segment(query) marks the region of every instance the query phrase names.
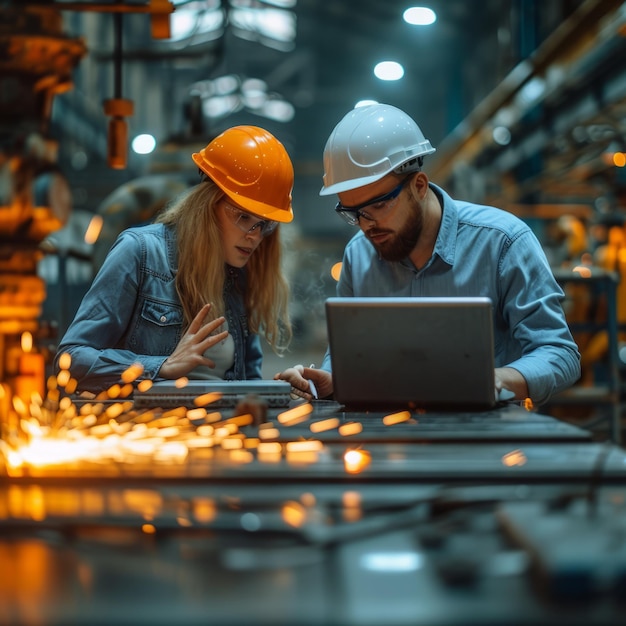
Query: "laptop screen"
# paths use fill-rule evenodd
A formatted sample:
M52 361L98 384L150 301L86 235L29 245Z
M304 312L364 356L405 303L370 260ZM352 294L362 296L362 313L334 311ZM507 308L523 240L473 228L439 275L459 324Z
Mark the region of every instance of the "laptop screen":
M338 297L326 299L326 314L335 399L351 410L409 408L470 410L492 408L495 404L493 320L491 299L483 297L461 297L419 298L393 297L367 298L359 297L343 298Z

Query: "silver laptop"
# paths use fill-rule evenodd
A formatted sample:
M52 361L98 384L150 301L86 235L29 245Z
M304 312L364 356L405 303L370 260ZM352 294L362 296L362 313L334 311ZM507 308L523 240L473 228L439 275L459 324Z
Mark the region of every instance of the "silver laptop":
M280 408L289 406L291 386L288 382L280 380L238 380L234 381L218 380L191 380L182 388L177 387L175 381L156 381L150 389L143 392L135 391L133 395L134 405L138 407L151 407L170 408L184 406L191 408L197 406L196 401L199 397L215 392L219 393L220 397L210 403L210 407L216 409L236 407L237 403L249 395L254 395L260 398L271 408Z
M348 408L357 410L370 409L416 408L448 410L481 410L495 406L493 320L491 299L484 297L441 297L417 298L399 297L341 298L326 299L327 325L333 375L334 398Z

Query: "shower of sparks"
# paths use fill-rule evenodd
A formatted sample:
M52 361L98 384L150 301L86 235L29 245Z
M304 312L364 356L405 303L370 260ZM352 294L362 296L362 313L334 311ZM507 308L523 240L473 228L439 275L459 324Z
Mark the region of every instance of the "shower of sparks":
M288 428L309 419L313 411L311 403L303 403L278 414L275 423L270 421L259 425L254 436L241 432L240 428L254 425L254 416L248 413L226 417L220 411L212 411L210 405L222 397L219 393L205 394L194 399L194 407L135 409L131 394L144 392L152 386L152 381L141 378L143 371L141 364L133 364L123 372L120 382L78 405L70 399L78 386L70 371L71 358L68 353L59 357L60 372L46 381L47 392L44 398L33 392L28 400L12 395L8 386L0 383L0 456L4 457L6 469L12 475L19 475L22 468L72 464L80 462L100 463L104 462L129 463L145 461L160 463L184 463L190 454L219 451L223 458L233 463L244 464L257 460L265 463L289 462L304 464L317 462L326 447L320 440L299 437L297 441L281 442L281 428ZM334 430L343 438L358 435L364 429L361 422L340 422L338 417L310 422L311 434ZM369 452L360 449L347 451L344 457L344 468L349 473L360 473L372 461ZM384 416L383 423L388 426L412 420L409 410ZM189 380L183 377L175 381L178 388L186 386Z

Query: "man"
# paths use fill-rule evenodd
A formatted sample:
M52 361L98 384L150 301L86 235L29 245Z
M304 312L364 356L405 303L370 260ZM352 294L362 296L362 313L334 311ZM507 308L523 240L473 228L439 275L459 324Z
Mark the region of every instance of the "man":
M337 296L392 296L415 297L452 296L486 296L492 299L494 308L495 364L495 393L520 401L529 397L536 406L544 403L555 393L572 385L580 377L580 354L568 328L561 304L563 292L555 280L540 243L526 224L508 212L495 208L452 199L444 190L432 183L421 169L423 157L435 151L418 126L406 113L390 105L376 104L354 109L341 120L328 139L324 152L324 184L319 195L337 194L339 201L335 210L343 219L361 229L345 247L341 274L337 287ZM332 397L331 355L327 352L320 369L297 366L275 376L287 380L308 399L316 388L319 397Z

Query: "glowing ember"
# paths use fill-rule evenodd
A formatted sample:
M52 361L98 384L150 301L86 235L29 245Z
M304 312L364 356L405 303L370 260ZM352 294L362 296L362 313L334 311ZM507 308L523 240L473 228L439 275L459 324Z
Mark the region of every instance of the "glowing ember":
M282 519L289 525L295 527L300 527L305 523L307 514L306 515L306 510L299 502L293 501L288 501L283 504L281 511Z
M383 423L386 425L391 425L399 423L408 421L410 419L411 415L409 411L403 411L397 413L386 415L383 419Z
M293 425L306 420L313 410L313 407L309 402L295 407L279 414L277 420L284 425Z
M345 451L344 458L344 464L345 470L349 473L360 473L371 463L371 457L370 453L364 450L356 449Z
M502 464L508 467L517 466L521 466L525 464L527 459L522 450L516 449L502 456Z
M359 422L350 422L345 424L344 424L339 427L338 432L343 436L348 436L357 434L363 431L363 425Z
M340 422L338 418L331 418L319 421L311 424L310 427L311 432L316 433L323 432L329 430L334 429L339 427Z
M304 441L290 442L286 443L286 450L293 452L303 452L320 451L323 447L322 441L309 440L311 441Z

